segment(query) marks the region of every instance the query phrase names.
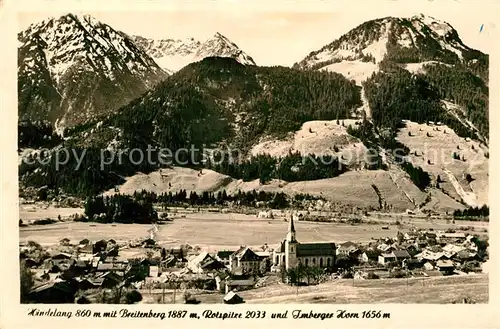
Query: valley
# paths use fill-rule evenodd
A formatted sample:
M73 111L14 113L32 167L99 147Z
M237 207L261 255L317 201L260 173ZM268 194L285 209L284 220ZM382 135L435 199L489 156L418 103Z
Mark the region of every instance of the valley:
M152 38L116 29L88 15L69 14L35 23L18 33L19 137L19 242L22 280L32 285L21 292L23 300L43 302L55 295L42 293L62 284L65 292L56 302L124 302L121 295L105 300L118 286L124 287L133 303L176 303L163 292L184 287L184 303L221 303L221 295L242 297L250 303L424 303L452 303L467 297L481 303L487 302L489 217L489 56L464 44L452 25L426 15L378 18L365 22L304 57L292 66L261 66L245 51L218 31L204 42L193 38Z

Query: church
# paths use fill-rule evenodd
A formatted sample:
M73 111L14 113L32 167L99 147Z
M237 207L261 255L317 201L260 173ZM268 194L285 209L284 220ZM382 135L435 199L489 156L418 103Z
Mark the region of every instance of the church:
M291 269L301 264L307 267L318 267L327 268L335 266L336 254L336 248L335 243L299 243L296 238L296 233L292 216L289 221L288 230L286 238L281 244L279 248L273 251L273 264L272 268L276 271L283 267L286 269Z

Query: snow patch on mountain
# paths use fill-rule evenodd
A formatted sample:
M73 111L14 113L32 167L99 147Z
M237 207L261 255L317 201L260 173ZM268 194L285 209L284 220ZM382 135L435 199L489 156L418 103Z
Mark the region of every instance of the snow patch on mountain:
M415 63L409 63L404 65L404 68L408 71L415 74L421 74L425 73L425 69L424 66L427 65L444 65L450 67L452 66L449 64L444 63L436 61L423 61L425 62Z
M414 26L421 30L423 26L430 28L434 33L441 37L445 37L449 34L454 30L452 26L447 23L443 21L438 20L433 17L426 15L420 14L412 17L412 19Z
M443 171L447 176L458 194L461 198L468 206L472 207L476 207L478 206L477 201L477 197L474 192L466 192L453 174L453 173L448 170L443 170Z
M451 25L443 21L438 20L432 17L421 14L412 17L411 21L413 26L419 31L421 35L425 35L424 29L430 29L434 35L434 39L437 40L442 47L455 53L463 61L463 56L462 51L469 49L463 45L455 40L447 40L446 38L451 35L455 31Z
M377 64L371 62L353 61L342 61L342 62L330 64L320 69L321 70L332 72L336 72L343 75L350 80L354 80L357 85L361 86L362 82L366 80L374 73L378 72L379 68Z
M57 18L50 18L32 25L18 34L18 71L20 103L19 113L21 118L32 120L48 120L57 123L60 130L67 124L69 126L91 120L96 116L108 111L112 111L134 98L166 76L165 72L125 34L116 30L88 15L68 14Z

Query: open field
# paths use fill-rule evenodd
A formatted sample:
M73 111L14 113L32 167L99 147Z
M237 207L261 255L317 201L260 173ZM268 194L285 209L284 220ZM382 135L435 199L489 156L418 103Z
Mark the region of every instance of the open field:
M239 247L240 245L261 246L265 243L272 245L277 244L284 239L287 231L287 222L281 219L268 220L264 219L258 219L254 216L237 214L193 214L186 218L177 218L173 221L161 225L156 237L159 244L166 245L178 245L187 243L191 245L209 249L230 248ZM148 236L150 225L132 224L107 224L72 222L66 222L40 226L20 227L20 242L32 240L42 244L53 244L65 237L74 242L87 238L92 240L101 239L113 239L117 241L125 241ZM365 225L353 226L346 224L320 223L309 222L295 222L298 233L298 239L303 242L322 241L369 241L373 237L378 238L388 236L395 236L397 230L396 226L384 231L379 225Z
M210 251L214 249L234 248L243 245L259 247L266 243L271 246L280 243L285 237L288 223L281 218L271 219L259 219L254 215L210 213L185 213L186 218L179 217L170 222L162 224L156 238L159 244L169 246L178 245L187 243ZM20 228L20 242L26 242L32 240L45 245L58 243L62 238L66 237L75 243L85 238L93 240L102 239L114 239L118 241L126 241L146 237L151 226L138 224L107 224L72 222L64 222L41 226L29 226ZM409 228L408 219L404 219L404 226L389 225L387 230L382 230L382 224L395 219L390 217L380 217L381 224L360 224L354 225L335 223L327 223L300 221L295 223L299 241L303 242L324 241L342 242L347 241L367 242L373 238L394 237L398 230L404 230ZM447 223L443 220L436 220L429 222L423 219L413 218L411 222L411 226L436 229L457 228L461 226L476 225L478 232L480 228L486 228L488 223L480 222L460 222L456 224ZM379 219L369 218L375 221Z
M83 214L84 210L81 208L57 208L52 206L37 204L25 204L19 206L19 218L24 221L22 222L29 223L34 220L39 219L43 219L47 218L56 219L60 215L62 219L75 214Z
M474 275L474 276L442 277L423 279L414 278L407 280L403 279L371 280L356 281L345 279L309 287L300 287L297 296L297 288L281 284L274 287L265 287L249 291L241 292L241 296L250 303L361 303L449 303L457 299L468 297L478 302L488 303L488 275Z
M237 292L248 303L270 304L277 303L298 303L347 304L404 303L408 304L419 303L426 303L438 304L451 303L460 299L467 298L471 299L478 303L488 303L489 296L488 291L488 274L476 274L475 275L403 279L363 280L339 279L317 285L302 287L295 287L277 283L256 289ZM221 303L224 294L201 291L197 293L191 292L203 303ZM157 302L157 298L161 296L161 289L150 295L147 290L143 291L145 303ZM165 294L165 303L173 303L173 291L168 290ZM183 303L182 296L182 291L177 291L176 303Z

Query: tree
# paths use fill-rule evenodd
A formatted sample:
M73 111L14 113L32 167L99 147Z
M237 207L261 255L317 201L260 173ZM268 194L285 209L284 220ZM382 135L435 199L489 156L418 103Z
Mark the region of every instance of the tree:
M404 236L402 232L398 231L397 234L397 240L398 244L402 244L404 241Z
M134 289L132 289L125 294L125 300L126 304L134 304L138 302L142 301L143 298L140 292Z
M271 264L269 258L268 258L261 260L259 267L259 272L260 274L264 274L268 272L270 270Z
M70 244L70 240L68 238L64 238L60 240L60 245L63 246L68 246Z
M288 282L288 272L283 264L280 267L279 272L281 280L284 283Z

